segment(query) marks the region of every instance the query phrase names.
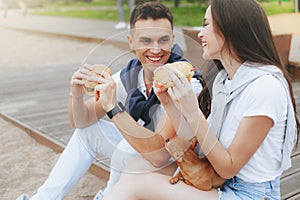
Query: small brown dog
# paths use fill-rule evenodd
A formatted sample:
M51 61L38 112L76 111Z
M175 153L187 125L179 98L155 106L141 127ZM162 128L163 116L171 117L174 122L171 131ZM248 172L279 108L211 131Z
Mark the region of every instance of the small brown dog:
M199 189L204 190L210 190L214 188L222 187L225 181L225 180L216 173L214 169L206 158L201 158L196 154L194 150L198 142L196 137L192 138L192 143L185 139L178 137L176 137L170 140L168 138L166 141L166 148L171 155L173 157L180 168L180 170L175 176L170 179L170 184L176 184L179 180L183 180L186 184L191 185Z

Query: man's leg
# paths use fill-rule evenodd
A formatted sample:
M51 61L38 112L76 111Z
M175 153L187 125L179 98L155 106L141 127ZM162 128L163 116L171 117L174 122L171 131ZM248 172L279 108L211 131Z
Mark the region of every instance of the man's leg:
M118 181L123 170L128 160L134 157L139 156L140 156L129 144L124 138L118 145L113 154L111 159L110 172L109 180L108 180L106 188L103 190L98 191L98 192L94 198L94 200L101 200L103 197Z
M96 157L100 154L111 158L114 150L118 144L123 138L113 123L102 120L99 121L88 127L81 129L76 129L71 139L52 170L48 178L42 186L38 190L37 194L30 199L35 200L58 200L63 199L68 192L70 192L75 185L87 171Z
M114 152L111 161L111 168L110 177L106 187L104 191L99 191L93 200L101 200L114 186L118 182L120 178L121 174L126 173L133 174L137 173L138 174L142 173L142 174L151 172L155 172L162 173L167 175L172 176L177 168L177 164L172 160L174 159L169 159L164 165L159 168L154 167L132 148L128 142L124 138L119 144L117 148Z
M85 149L82 145L79 138L76 130L68 144L55 165L44 184L39 188L37 193L30 200L45 200L63 199L67 193L71 191L74 186L87 171L91 165L94 159Z
M124 138L119 144L117 148L114 152L112 156L111 163L111 167L110 176L108 181L107 186L103 192L104 196L106 192L107 192L114 186L119 179L122 172L125 167L128 160L134 157L139 156L140 156L129 144Z
M94 200L101 200L112 188L118 181L120 177L123 172L130 173L148 173L154 171L160 171L161 173L165 173L165 172L161 170L171 165L175 162L171 159L165 163L165 165L160 168L156 168L152 166L149 162L142 158L140 154L136 152L130 144L124 139L118 144L118 145L112 156L110 170L110 175L109 180L105 189L104 191L100 190L95 197ZM135 163L132 168L127 166L129 159L131 163L133 159ZM172 172L175 170L177 166L171 168L174 170ZM140 161L139 162L135 162L136 161Z

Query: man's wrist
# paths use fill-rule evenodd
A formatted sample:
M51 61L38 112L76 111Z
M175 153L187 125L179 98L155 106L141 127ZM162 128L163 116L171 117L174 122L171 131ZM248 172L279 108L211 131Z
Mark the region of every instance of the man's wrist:
M124 105L120 102L117 102L117 103L111 110L106 113L109 118L111 119L117 114L121 112L127 111L126 110L126 109Z
M77 98L83 98L84 94L75 92L73 93L72 89L69 94L70 98L72 98L77 99L75 98L79 99Z

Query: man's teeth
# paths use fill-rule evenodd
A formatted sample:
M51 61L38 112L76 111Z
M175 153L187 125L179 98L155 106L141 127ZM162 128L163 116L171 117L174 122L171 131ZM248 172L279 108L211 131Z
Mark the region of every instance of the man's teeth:
M148 57L150 60L154 61L158 61L162 58L160 57Z

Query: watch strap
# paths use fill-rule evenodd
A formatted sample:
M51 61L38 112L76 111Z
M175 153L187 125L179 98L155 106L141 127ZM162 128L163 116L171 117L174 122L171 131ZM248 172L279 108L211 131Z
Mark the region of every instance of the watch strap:
M120 102L117 102L117 103L114 108L113 108L109 111L106 113L109 118L112 119L116 114L120 112L124 112L126 109L124 105Z

